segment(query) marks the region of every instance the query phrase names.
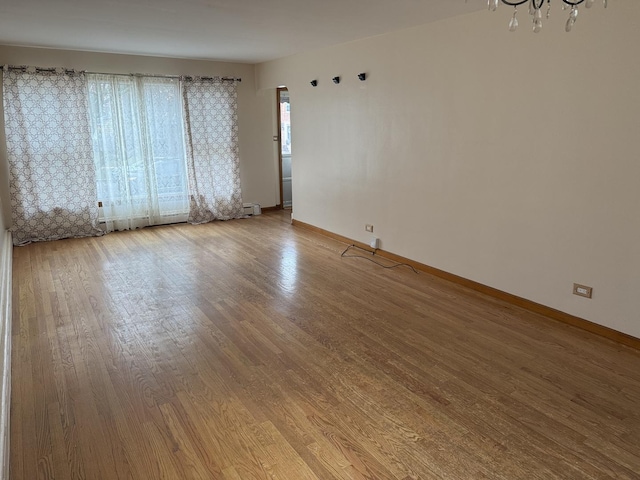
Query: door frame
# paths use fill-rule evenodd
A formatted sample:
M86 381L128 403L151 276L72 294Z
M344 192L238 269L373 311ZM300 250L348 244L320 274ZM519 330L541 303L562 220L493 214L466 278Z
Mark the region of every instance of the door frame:
M288 92L288 87L278 87L276 91L277 117L277 122L278 132L277 136L278 140L278 156L279 176L280 198L280 202L278 206L280 209L284 209L283 186L283 168L282 164L283 160L282 155L282 122L281 117L280 94L283 90Z

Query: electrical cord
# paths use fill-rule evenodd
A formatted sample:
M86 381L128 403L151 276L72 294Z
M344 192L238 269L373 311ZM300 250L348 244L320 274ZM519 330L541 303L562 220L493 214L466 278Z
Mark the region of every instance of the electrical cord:
M346 255L347 252L352 248L358 249L366 252L370 252L367 250L353 244L350 245L342 252L341 257L348 258L363 258L370 261L383 268L388 269L397 268L395 267L405 266L411 268L412 271L417 274L419 273L414 267L408 264L404 263L397 263L394 265L385 265L376 261L372 258L366 256L360 255ZM372 256L376 255L375 254L376 250L372 251Z

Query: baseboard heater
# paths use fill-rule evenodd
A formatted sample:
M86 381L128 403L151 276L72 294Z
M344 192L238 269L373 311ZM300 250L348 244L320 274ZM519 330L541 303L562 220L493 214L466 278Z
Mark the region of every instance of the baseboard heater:
M261 215L262 211L261 212L261 207L259 204L249 203L244 203L243 205L244 215L248 216L255 215Z
M11 297L12 245L12 238L10 233L0 230L0 235L5 235L3 247L0 251L0 478L8 478L9 468L9 431L10 409L11 375Z

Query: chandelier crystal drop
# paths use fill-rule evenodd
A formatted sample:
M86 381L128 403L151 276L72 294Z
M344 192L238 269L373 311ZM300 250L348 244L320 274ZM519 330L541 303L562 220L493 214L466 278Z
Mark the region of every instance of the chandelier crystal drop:
M518 12L517 7L528 3L528 12L531 18L534 33L538 33L542 30L543 24L543 17L550 18L551 14L551 4L552 0L487 0L488 9L492 11L496 11L500 3L514 7L514 13L509 23L508 27L509 31L514 32L518 29L519 23L517 16ZM562 2L562 10L570 10L569 17L565 26L565 31L570 32L575 24L578 17L578 6L584 4L585 8L591 8L594 4L596 0L558 0ZM541 12L546 2L546 16ZM608 4L608 0L603 0L604 7L607 8Z
M509 24L509 31L514 32L516 31L519 25L519 23L517 17L517 6L514 10L514 13L512 18Z

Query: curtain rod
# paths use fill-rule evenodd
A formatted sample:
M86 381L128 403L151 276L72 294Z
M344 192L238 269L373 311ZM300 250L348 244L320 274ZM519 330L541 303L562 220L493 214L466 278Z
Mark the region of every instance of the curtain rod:
M152 74L132 73L128 74L118 73L92 72L86 71L78 71L81 73L96 75L107 75L131 77L142 77L165 78L175 79L186 78L193 78L197 76L189 75L166 75ZM58 69L53 67L47 68L34 67L37 72L54 72ZM24 66L7 65L6 67L11 70L20 70L25 71L30 67ZM240 82L243 80L239 77L232 77L227 76L219 78L224 81L229 81ZM205 76L200 76L197 78L207 79L205 80L212 79L215 77ZM66 72L74 72L77 70L69 69L62 69Z

